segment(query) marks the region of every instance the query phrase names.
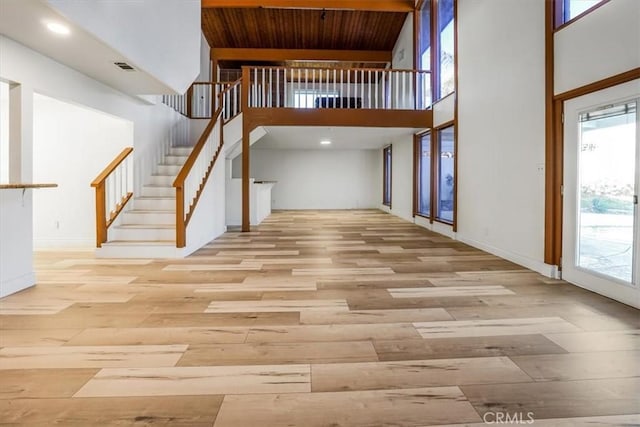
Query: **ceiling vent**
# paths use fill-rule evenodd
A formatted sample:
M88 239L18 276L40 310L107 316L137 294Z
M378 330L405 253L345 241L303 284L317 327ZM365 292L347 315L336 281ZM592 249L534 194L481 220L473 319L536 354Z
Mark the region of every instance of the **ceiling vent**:
M125 62L114 62L114 65L125 71L136 71L134 67Z

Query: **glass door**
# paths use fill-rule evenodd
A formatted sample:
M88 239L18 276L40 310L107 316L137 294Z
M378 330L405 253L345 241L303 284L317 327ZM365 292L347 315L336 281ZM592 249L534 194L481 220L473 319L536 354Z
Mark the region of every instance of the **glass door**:
M638 82L631 83L565 102L565 154L563 248L562 276L568 281L628 304L638 307L640 303L638 260L640 248L638 237L638 203L640 156L638 107L640 91L629 97L629 89L638 89Z

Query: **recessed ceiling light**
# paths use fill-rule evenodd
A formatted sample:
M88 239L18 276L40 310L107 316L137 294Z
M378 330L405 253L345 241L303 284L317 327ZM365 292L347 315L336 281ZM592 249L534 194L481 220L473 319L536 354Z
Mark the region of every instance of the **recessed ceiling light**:
M61 35L66 35L70 34L70 28L65 25L55 22L50 22L46 24L47 28L54 33Z
M331 141L329 140L323 140L319 143L322 145L330 145L331 143Z

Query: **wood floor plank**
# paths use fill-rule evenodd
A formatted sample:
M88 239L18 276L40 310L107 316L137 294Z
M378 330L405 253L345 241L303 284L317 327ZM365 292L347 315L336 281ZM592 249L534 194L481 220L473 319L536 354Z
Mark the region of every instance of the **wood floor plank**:
M394 271L388 267L383 267L379 268L311 268L305 269L297 268L293 269L292 274L295 276L338 276L377 275L394 274Z
M597 416L612 415L637 414L640 406L640 378L635 378L568 381L551 381L530 383L479 385L464 385L460 386L465 395L474 406L480 415L490 412L500 412L512 414L520 413L526 410L533 413L535 419Z
M346 391L405 388L431 387L468 384L531 382L531 378L507 357L485 357L477 358L399 361L393 362L317 364L312 365L312 391Z
M434 287L428 288L390 288L389 292L393 298L421 298L430 297L434 298L443 297L468 296L501 295L514 295L514 292L499 285L493 286L462 286L438 288Z
M311 311L324 311L328 310L335 311L348 311L348 306L346 300L336 299L329 299L325 300L266 300L247 302L249 301L212 301L205 311L205 313L230 313L253 312L283 312L292 311L296 312Z
M54 422L59 425L84 427L93 425L98 426L130 426L134 425L173 426L212 426L222 402L222 396L170 396L172 397L118 398L26 399L0 400L0 420L10 425L45 426L50 425Z
M581 426L596 427L627 427L640 425L640 413L629 415L621 415L586 417L557 418L551 419L535 419L532 414L530 419L526 413L509 414L518 417L510 424L526 424L528 422L536 426L551 427L577 427ZM431 426L432 427L487 427L489 422L497 425L496 416L492 414L486 417L488 422L476 423L454 424ZM504 424L505 415L502 418Z
M356 324L379 323L398 323L421 322L445 320L452 320L451 315L443 308L421 308L417 309L401 309L379 310L361 310L339 311L305 311L300 313L300 323L309 325L334 324Z
M361 341L392 337L396 339L405 339L420 338L419 334L411 324L400 323L396 324L360 324L338 325L314 325L250 328L247 338L247 342L306 342L315 341L319 342L332 341Z
M67 398L71 397L88 381L100 370L98 368L88 369L81 369L77 368L69 369L22 369L3 370L0 374L2 378L0 382L0 400L7 399L42 398Z
M535 380L548 381L574 380L608 378L640 377L640 351L610 351L612 352L576 353L553 355L539 355L517 356L512 357L513 361L530 376Z
M105 345L116 346L158 345L216 343L241 343L245 341L248 333L248 328L236 327L217 327L195 326L193 327L148 327L126 328L102 328L96 329L88 328L68 341L66 345L79 346Z
M176 366L246 365L277 364L338 363L343 362L378 361L378 357L371 341L340 342L268 343L223 344L215 345L190 345L188 349Z
M451 338L386 340L374 340L374 346L380 359L385 361L400 360L432 359L474 357L503 356L539 354L565 354L565 350L542 335L532 335L490 336Z
M463 422L478 422L480 418L457 387L439 387L396 390L345 392L307 393L226 396L220 409L214 427L243 427L257 425L264 427L280 427L285 425L291 427L349 426L357 427L374 426L394 426L403 427L445 423L453 419Z
M640 330L623 330L621 331L591 332L568 333L558 334L545 334L546 337L570 352L618 351L631 350L640 350Z
M82 329L28 329L24 330L16 329L2 329L0 332L0 347L15 347L26 346L30 347L34 346L38 347L47 346L57 346L65 344L70 339L82 331Z
M310 392L310 365L267 365L253 366L246 366L200 367L143 368L103 369L99 372L75 394L75 397L106 397L169 396L237 394Z
M578 332L580 329L564 320L557 317L544 317L542 318L528 318L506 319L439 322L424 322L414 323L414 325L423 338L451 338L464 337L487 336L513 335L520 334L535 334L565 332Z
M187 345L172 345L154 346L136 345L134 346L70 346L48 347L5 347L0 350L0 370L15 369L61 368L78 368L136 366L174 366L187 348Z

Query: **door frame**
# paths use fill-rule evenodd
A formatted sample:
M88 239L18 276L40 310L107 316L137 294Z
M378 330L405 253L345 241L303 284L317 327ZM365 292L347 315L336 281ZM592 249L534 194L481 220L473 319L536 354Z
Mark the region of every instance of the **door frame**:
M566 186L570 184L574 187L564 190L562 224L563 233L562 244L562 267L564 279L576 285L640 309L640 251L636 250L634 254L634 283L630 284L608 276L577 267L574 258L570 260L566 253L566 244L574 245L577 235L575 230L576 222L575 216L577 212L576 199L578 165L576 157L567 158L564 151L567 147L563 143L563 182ZM563 101L562 106L564 121L562 129L563 139L571 137L577 141L579 134L577 127L579 115L583 112L608 104L614 104L637 99L636 116L636 125L640 127L640 80L625 83L579 96ZM640 146L636 150L635 190L636 194L640 191ZM640 217L639 208L637 203L634 209L634 242L639 240ZM564 167L568 160L576 161L576 165ZM640 137L640 132L636 130L636 146ZM573 244L568 240L573 239Z

